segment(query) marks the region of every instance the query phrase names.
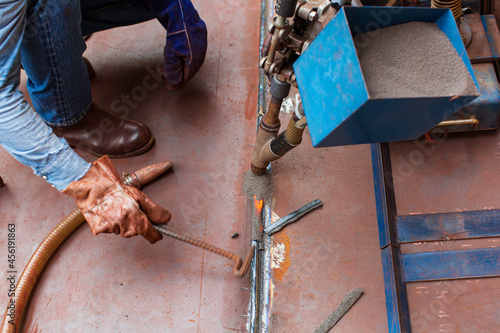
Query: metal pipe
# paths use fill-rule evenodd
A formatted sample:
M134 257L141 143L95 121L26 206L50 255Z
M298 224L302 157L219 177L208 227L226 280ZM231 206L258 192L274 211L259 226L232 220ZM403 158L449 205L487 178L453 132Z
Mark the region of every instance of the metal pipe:
M264 70L267 74L269 71L269 69L272 64L273 63L277 48L279 44L279 32L282 30L276 26L274 30L274 35L273 33L272 37L269 50L264 67ZM277 18L283 18L279 16L278 16Z
M268 107L268 110L262 120L268 128L269 127L273 127L271 128L278 127L279 130L280 125L279 114L283 100L283 99L272 97Z
M480 124L479 120L472 116L472 117L468 119L464 119L450 120L443 121L436 125L436 127L456 126L461 125L471 125L472 127L476 127Z
M73 211L56 226L42 242L31 257L19 279L13 295L10 299L0 330L1 333L13 333L17 332L21 325L31 293L43 269L51 257L67 237L86 220L78 207ZM165 162L152 165L138 171L130 176L131 181L125 176L124 183L131 182L129 186L134 186L138 184L143 185L157 177L169 169L173 165L169 162Z
M262 155L263 147L276 137L278 135L281 125L279 117L279 113L284 99L278 98L273 96L266 114L260 122L257 132L257 136L253 150L250 168L255 175L262 175L266 173L266 169L269 162L266 162L267 158L263 160Z
M283 80L275 74L272 79L270 92L272 96L267 112L262 119L259 125L256 141L252 155L251 162L251 169L254 174L258 175L262 175L266 173L266 169L269 162L265 163L268 158L262 158L262 151L268 151L262 148L277 136L280 128L279 112L284 98L288 96L290 89L290 84Z
M259 175L265 174L268 163L262 162L261 153L265 144L269 142L277 136L279 132L280 126L279 114L283 99L277 98L273 96L269 105L267 113L262 119L259 125L255 144L251 160L251 169L254 174Z
M264 121L261 120L258 130L255 144L251 160L251 168L252 172L256 175L262 175L266 173L266 169L269 162L263 161L262 156L263 147L273 139L276 137L279 131L279 121L277 126L273 128L268 128Z

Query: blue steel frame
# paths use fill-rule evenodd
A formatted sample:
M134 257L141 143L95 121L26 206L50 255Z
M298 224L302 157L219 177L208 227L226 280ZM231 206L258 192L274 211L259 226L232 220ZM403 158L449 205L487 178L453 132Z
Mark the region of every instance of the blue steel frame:
M426 281L471 278L496 277L500 276L500 248L492 248L468 250L411 253L401 254L400 249L400 244L412 242L467 239L500 236L500 210L473 211L461 213L448 213L401 216L397 215L389 146L389 143L371 144L377 214L386 298L386 303L389 332L393 333L402 332L411 332L406 289L406 283Z

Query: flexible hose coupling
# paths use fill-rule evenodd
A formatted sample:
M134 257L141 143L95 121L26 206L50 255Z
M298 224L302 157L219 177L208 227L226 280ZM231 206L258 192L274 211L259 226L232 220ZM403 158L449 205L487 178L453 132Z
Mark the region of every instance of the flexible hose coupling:
M268 164L280 158L301 143L303 133L307 124L305 117L299 120L292 117L289 122L287 129L277 136L265 135L264 132L260 126L257 138L258 145L256 144L252 158L252 162L251 169L254 174L259 175L265 174ZM259 138L259 133L261 134Z

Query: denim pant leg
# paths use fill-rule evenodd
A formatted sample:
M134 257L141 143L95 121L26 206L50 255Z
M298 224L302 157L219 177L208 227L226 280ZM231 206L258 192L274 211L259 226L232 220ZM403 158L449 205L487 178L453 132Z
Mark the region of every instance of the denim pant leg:
M107 0L43 0L29 0L27 20L24 38L21 50L23 66L28 77L27 87L35 109L48 124L58 126L67 126L75 123L83 118L90 108L92 101L90 82L86 66L82 59L82 55L86 48L83 36L99 31L121 26L130 25L156 18L148 7L136 7L128 0L111 1Z
M22 63L28 77L27 88L35 109L44 120L50 125L65 126L75 123L86 115L92 102L90 82L85 63L82 59L82 55L86 48L82 36L80 23L81 19L80 4L79 0L29 0L25 32L21 49Z

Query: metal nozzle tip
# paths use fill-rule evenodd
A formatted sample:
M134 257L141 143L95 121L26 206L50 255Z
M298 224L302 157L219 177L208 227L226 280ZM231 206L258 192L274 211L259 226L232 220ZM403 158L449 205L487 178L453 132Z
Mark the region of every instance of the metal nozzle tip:
M164 161L166 162L157 163L146 167L141 169L130 175L134 182L134 186L139 188L157 178L161 175L167 171L172 167L172 163L169 161Z
M254 175L259 175L257 176L265 175L267 172L267 168L261 168L257 167L252 164L251 165L251 170Z
M167 171L173 166L171 162L169 161L164 161L166 162L162 162L155 164L151 165L150 168L154 168L159 172L163 173Z

